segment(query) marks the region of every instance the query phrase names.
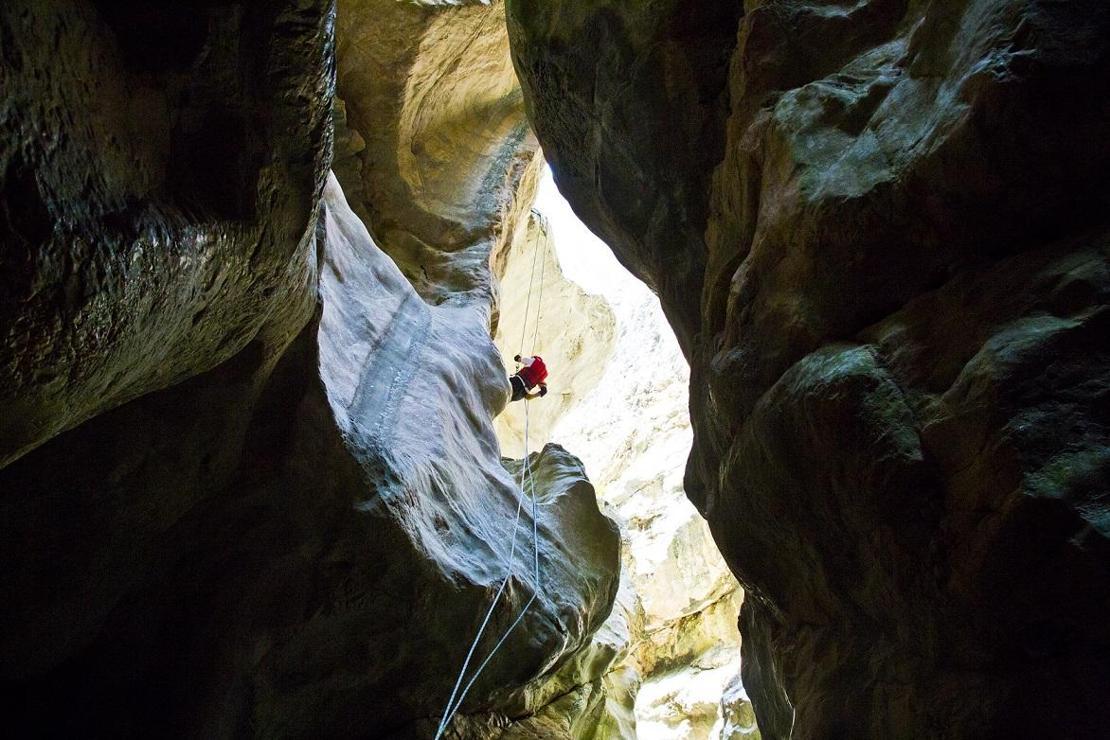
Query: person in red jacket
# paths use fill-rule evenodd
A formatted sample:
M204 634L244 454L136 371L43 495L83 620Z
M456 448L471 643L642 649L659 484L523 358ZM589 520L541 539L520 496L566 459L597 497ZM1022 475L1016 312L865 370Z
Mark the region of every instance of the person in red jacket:
M517 373L510 377L512 392L511 402L523 399L530 399L545 396L547 392L546 378L548 373L544 362L540 356L523 357L516 355L513 359L522 366ZM532 389L538 386L539 390L537 393L531 393Z

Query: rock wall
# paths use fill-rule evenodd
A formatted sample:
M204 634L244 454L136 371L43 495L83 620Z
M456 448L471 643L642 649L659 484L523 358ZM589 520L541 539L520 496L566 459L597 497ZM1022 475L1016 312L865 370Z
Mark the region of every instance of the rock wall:
M694 442L685 486L748 595L742 619L745 679L767 737L1102 737L1110 721L1102 696L1109 689L1108 468L1107 222L1110 109L1100 91L1110 82L1110 9L1103 2L870 0L865 2L617 3L509 0L510 36L531 119L564 194L630 269L656 289L690 363Z
M332 25L329 2L230 2L191 9L154 10L139 2L109 3L13 0L0 13L2 108L0 112L0 233L4 247L0 259L0 463L7 464L50 438L124 402L213 369L241 351L260 333L275 335L274 345L291 339L308 309L309 256L330 149Z
M392 629L371 628L368 649L379 684L369 686L394 708L412 690L415 717L442 707L480 618L503 576L520 488L502 464L491 421L506 401L507 382L495 369L500 360L489 335L488 317L482 307L446 305L430 308L416 294L390 259L378 251L334 184L327 194L329 247L321 282L324 305L320 337L320 365L330 403L345 439L376 489L355 508L386 515L410 541L406 550L383 558L399 581L375 586L383 595L406 594L394 610L375 602L366 618L385 621ZM619 544L615 525L602 516L580 463L558 447L549 447L532 457L539 508L541 584L532 579L532 517L527 507L521 520L512 583L481 650L489 650L503 629L536 591L540 596L488 668L464 714L479 709L520 717L535 713L551 695L543 676L563 666L608 616L617 588ZM321 678L332 681L347 665L322 666ZM396 722L399 712L382 707L377 723ZM364 567L379 567L371 557Z
M494 262L494 275L500 274L511 243L525 229L540 160L524 111L522 93L510 59L503 2L397 2L393 0L339 0L337 21L338 89L345 124L335 170L356 212L426 300L436 303L448 300L493 303L497 290L487 265Z
M611 697L629 697L623 711L633 719L609 730L611 737L700 738L719 736L722 728L721 703L726 683L739 672L740 647L736 624L742 594L711 540L708 526L682 493L683 467L692 442L688 409L688 369L654 295L616 262L605 246L582 225L558 193L548 171L540 183L535 209L538 241L512 253L502 282L503 316L496 339L504 358L516 353L523 333L527 353L534 343L551 368L550 393L542 400L528 403L531 447L541 447L548 438L581 453L604 509L621 524L624 581L610 630L624 635L621 650L607 670L622 685L610 687ZM495 425L504 450L521 447L525 404L515 402L499 416ZM532 293L527 323L523 322L531 282Z
M427 238L443 255L422 283L395 232L386 229L399 261L380 250L328 171L333 112L334 12L328 3L207 3L174 10L141 3L14 3L0 7L0 230L3 412L0 418L0 675L8 732L15 736L208 737L430 737L484 610L504 575L520 487L501 460L491 420L507 401L508 387L491 334L493 270L527 210L530 148L512 133L525 127L520 114L509 132L480 110L466 123L495 160L423 161L423 178L445 170L423 217L384 191L370 190L381 222L395 226L474 205L474 216ZM541 595L469 695L452 735L490 738L577 695L585 723L594 709L604 637L593 637L610 613L619 578L619 536L601 512L579 461L555 445L535 454L541 585L531 575L532 516L525 510L513 576L482 648L488 649L534 591ZM452 27L440 25L438 37L417 36L426 56L452 68ZM345 165L359 132L345 124L340 131ZM416 97L436 79L434 63L413 84ZM464 191L455 207L445 200L454 186ZM451 112L470 116L470 97Z
M529 450L541 449L563 417L585 401L597 386L611 360L615 339L616 320L608 304L601 296L588 294L576 283L567 279L561 267L555 239L548 222L538 211L532 211L522 239L518 239L506 262L500 285L500 316L495 341L506 364L505 374L515 373L519 366L511 359L518 354L539 354L554 373L549 393L541 402L528 404ZM502 450L515 457L524 447L525 403L512 403L498 417L495 425Z

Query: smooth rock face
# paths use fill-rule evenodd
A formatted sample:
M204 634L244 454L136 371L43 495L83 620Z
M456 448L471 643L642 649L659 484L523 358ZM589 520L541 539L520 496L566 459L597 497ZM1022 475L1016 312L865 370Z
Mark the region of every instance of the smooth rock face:
M69 2L13 0L0 8L0 240L0 467L68 428L129 400L215 368L262 335L273 335L276 345L289 340L301 328L311 295L310 249L330 150L330 115L334 81L329 62L333 54L331 2L208 2L203 9L152 9L146 2Z
M1110 589L1108 353L1107 336L1110 103L1098 92L1110 86L1110 7L1095 0L1065 4L1037 0L819 3L788 0L747 3L743 19L715 3L650 5L509 0L510 34L531 117L561 188L581 216L638 275L656 288L690 362L695 443L685 483L744 587L744 676L767 737L1103 737L1110 726Z
M337 174L353 206L384 251L391 255L424 299L436 304L447 300L492 303L496 293L493 277L500 273L509 246L526 225L538 168L537 143L526 120L521 90L510 59L503 2L416 3L387 0L339 0L337 20L338 93L344 107L344 130L337 153ZM493 275L486 267L493 261Z

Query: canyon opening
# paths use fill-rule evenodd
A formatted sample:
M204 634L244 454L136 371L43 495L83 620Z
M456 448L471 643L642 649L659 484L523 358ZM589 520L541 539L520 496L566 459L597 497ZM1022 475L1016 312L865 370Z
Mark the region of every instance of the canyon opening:
M167 4L121 0L9 0L0 6L0 693L10 737L710 739L1110 737L1110 105L1110 5L1100 0L769 0L629 3L607 0L228 0Z

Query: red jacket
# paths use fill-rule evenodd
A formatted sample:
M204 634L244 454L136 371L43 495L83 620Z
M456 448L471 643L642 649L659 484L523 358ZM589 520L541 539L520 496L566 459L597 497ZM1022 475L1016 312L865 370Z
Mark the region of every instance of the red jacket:
M518 372L519 377L523 380L527 389L529 390L546 379L548 374L542 358L538 356L532 357L524 357L521 361L523 366Z

